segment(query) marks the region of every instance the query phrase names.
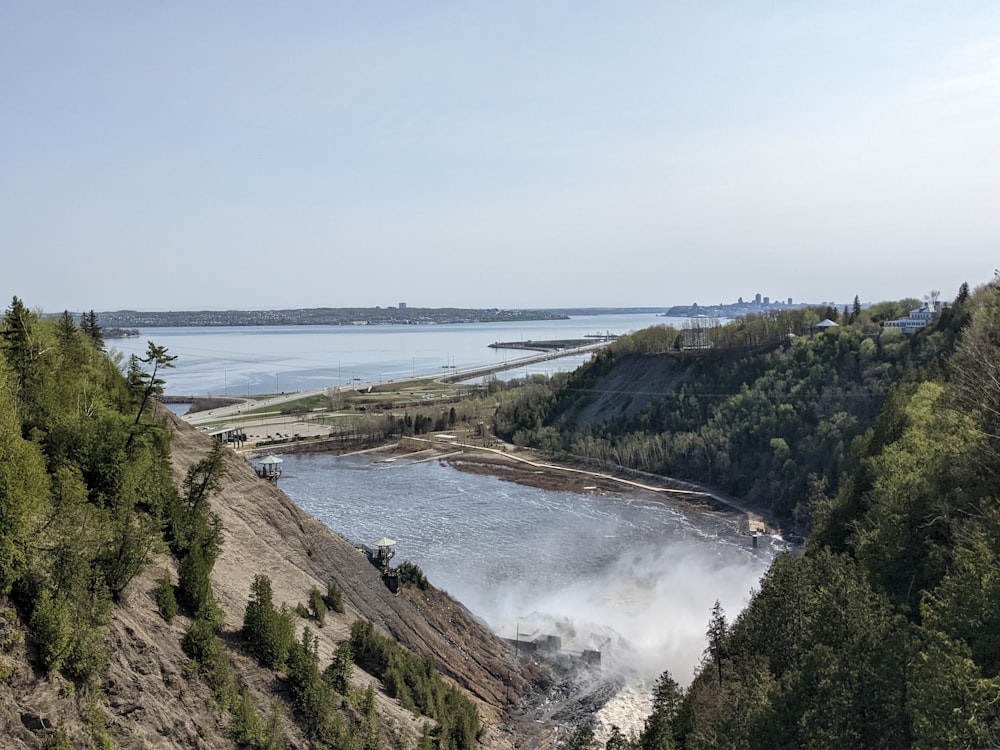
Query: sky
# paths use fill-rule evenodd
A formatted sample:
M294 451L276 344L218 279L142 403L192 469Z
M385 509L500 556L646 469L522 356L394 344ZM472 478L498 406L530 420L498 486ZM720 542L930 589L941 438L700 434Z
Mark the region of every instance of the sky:
M56 2L40 1L0 5L0 305L15 296L42 310L164 310L379 306L507 308L663 306L728 302L759 293L777 299L848 302L922 297L935 289L951 300L961 284L989 281L1000 256L1000 2L901 0L790 1L466 2Z

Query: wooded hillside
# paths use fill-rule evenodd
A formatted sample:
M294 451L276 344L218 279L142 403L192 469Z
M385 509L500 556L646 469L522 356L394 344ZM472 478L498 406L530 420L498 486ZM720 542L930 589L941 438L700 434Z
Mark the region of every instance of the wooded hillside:
M817 490L812 499L812 532L803 553L786 553L775 560L747 609L730 622L718 604L708 619L706 649L700 671L687 690L665 672L656 686L653 711L640 738L615 738L616 748L961 748L996 747L1000 741L1000 367L1000 285L995 281L968 297L963 289L948 315L888 356L885 343L872 340L868 366L896 373L888 381L872 381L882 406L873 424L861 426L841 461L842 476L818 475L839 491L827 497ZM744 355L748 362L823 363L825 376L815 378L827 395L809 403L846 402L828 391L830 382L844 381L844 364L863 364L857 333L845 331L820 341L783 343L770 351ZM751 376L738 399L753 399L762 378L781 393L790 393L782 377ZM764 420L770 427L770 410L761 410L746 428ZM854 376L845 383L848 394L856 391ZM772 471L766 457L761 468Z
M780 518L786 526L808 529L816 500L837 490L842 473L851 466L852 444L872 426L892 388L922 371L933 371L955 346L956 335L969 316L963 301L947 307L933 328L908 338L898 328L882 332L878 322L900 315L911 300L838 313L835 309L795 310L752 316L721 326L680 330L661 325L627 336L570 375L533 383L505 402L496 416L496 433L514 442L616 469L630 469L695 481L720 489ZM837 328L815 329L821 313L841 320Z
M394 597L363 553L307 515L234 453L154 406L163 370L171 365L172 355L151 343L145 357L116 362L105 350L97 317L44 319L15 298L0 324L0 745L13 748L126 747L377 748L510 746L499 726L504 707L526 688L502 643L458 604L431 586L406 586ZM375 642L389 665L374 676L359 662ZM364 624L364 638L351 632L357 622Z

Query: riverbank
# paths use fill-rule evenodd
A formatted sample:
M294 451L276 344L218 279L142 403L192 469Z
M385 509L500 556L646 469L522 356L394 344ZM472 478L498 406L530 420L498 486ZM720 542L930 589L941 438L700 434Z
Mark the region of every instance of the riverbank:
M341 440L303 441L268 447L274 453L293 453L374 454L395 459L405 457L411 460L440 460L461 471L496 476L500 479L545 490L616 496L641 493L710 513L739 514L745 519L743 530L748 535L782 536L779 524L736 499L705 487L667 477L620 469L614 471L597 469L582 462L555 461L529 449L501 443L498 447L480 446L458 441L452 435L442 434L433 436L404 436L386 444L354 446ZM259 457L264 454L259 449L244 451L248 457Z
M518 453L486 448L474 448L469 452L449 456L444 459L458 470L492 474L504 479L543 489L614 495L639 492L647 493L707 512L741 514L746 519L744 531L751 535L758 534L781 535L777 524L735 499L696 485L666 477L621 470L615 473L597 470L584 464L554 462L522 449Z

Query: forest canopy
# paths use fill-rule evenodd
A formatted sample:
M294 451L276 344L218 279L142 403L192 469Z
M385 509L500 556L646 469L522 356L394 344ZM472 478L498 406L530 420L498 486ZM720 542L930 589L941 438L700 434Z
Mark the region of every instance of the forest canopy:
M775 560L746 609L730 622L718 604L708 620L706 649L701 667L690 687L683 691L668 673L662 674L654 693L654 710L639 738L619 738L616 748L990 748L1000 744L1000 501L1000 285L995 281L971 293L965 288L934 324L910 339L894 341L895 352L883 353L887 343L873 340L867 363L861 354L863 331L846 330L819 341L782 343L771 350L744 354L748 362L759 362L738 400L752 400L763 383L782 394L795 384L783 376L806 360L825 372L816 382L844 381L852 392L859 374L872 365L885 371L867 384L877 392L880 407L873 420L862 420L843 459L816 470L811 534L802 553L785 553ZM772 402L744 425L748 429L781 403ZM829 392L824 399L808 398L812 404L845 402ZM762 471L771 472L774 465L762 457Z

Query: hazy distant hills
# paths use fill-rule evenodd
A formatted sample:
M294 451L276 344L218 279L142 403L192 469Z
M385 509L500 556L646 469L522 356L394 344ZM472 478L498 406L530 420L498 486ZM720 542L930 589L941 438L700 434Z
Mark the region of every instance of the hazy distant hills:
M376 308L313 308L278 310L223 310L142 312L131 310L100 312L100 324L106 327L132 328L137 327L321 325L442 324L567 319L567 315L559 311L527 310L392 307Z

